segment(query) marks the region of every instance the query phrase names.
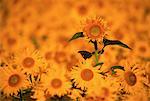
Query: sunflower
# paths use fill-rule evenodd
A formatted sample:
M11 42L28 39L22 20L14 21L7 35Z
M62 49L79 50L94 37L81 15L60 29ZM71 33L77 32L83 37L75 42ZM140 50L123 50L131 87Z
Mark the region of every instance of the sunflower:
M29 44L32 44L28 41L30 40L27 40L26 36L24 36L20 34L15 34L15 32L12 32L14 34L10 34L12 33L10 32L5 32L4 32L2 37L1 35L2 40L1 38L2 42L3 49L7 52L14 52L23 47L33 47Z
M86 17L94 15L96 12L95 8L94 10L93 8L95 7L91 5L89 1L85 1L81 0L83 1L78 1L74 2L74 3L71 9L71 18L75 19L73 20L77 22L80 20L82 20L83 17Z
M68 71L71 71L72 67L78 63L79 61L79 56L77 55L71 54L69 55L70 57L67 63L66 67Z
M60 97L66 94L70 91L71 86L71 82L68 81L70 80L68 80L65 67L62 66L64 65L59 65L55 63L53 63L50 69L47 73L48 74L42 75L41 80L42 84L43 82L44 89L46 89L46 94L48 94L52 96L56 95Z
M20 45L19 42L18 42L21 37L20 38L19 34L12 35L8 33L10 32L3 32L2 36L1 37L2 43L4 47L4 49L6 49L8 51L15 51L19 46Z
M10 67L6 67L0 70L0 76L1 80L0 84L0 88L4 93L5 94L8 96L11 95L17 95L19 91L19 90L27 88L29 86L29 82L28 82L27 78L24 73L21 69L13 69L13 68L9 66Z
M150 67L149 69L150 65L150 62L141 62L140 66L141 66L143 70L141 71L143 71L142 76L142 82L145 90L148 95L150 95L150 88L149 90L150 86Z
M88 59L87 60L81 63L79 63L79 65L75 67L75 65L73 68L71 72L71 78L77 87L82 89L83 90L87 90L87 93L90 94L95 90L97 89L97 87L101 85L101 75L98 73L100 72L96 67L95 69L92 65L93 61L94 60Z
M150 99L150 95L147 95L145 91L143 89L142 91L137 93L136 95L131 95L129 96L127 101L135 101L136 98L136 101L149 101Z
M85 37L86 35L89 39L94 40L102 40L104 36L105 38L106 34L107 30L108 32L108 28L106 23L103 19L99 17L96 17L92 19L88 19L86 20L84 25L83 26L83 32L85 33Z
M68 95L71 99L76 100L78 99L80 101L79 99L83 98L82 97L81 95L82 91L78 89L72 89L70 94Z
M41 84L39 84L33 88L32 91L35 93L30 97L37 100L35 101L46 101L46 97L47 98L45 94L45 90L43 88Z
M51 60L52 60L54 56L54 52L55 48L54 45L47 44L46 46L42 46L40 50L42 57L47 61L45 62L49 62L47 63L51 62Z
M92 92L94 93L90 95L93 96L96 100L97 101L101 100L100 101L102 100L103 101L115 101L113 100L117 97L116 96L115 94L118 88L117 86L119 86L114 83L116 83L115 80L111 79L113 78L108 77L103 80L103 84L101 84L98 88L97 86L97 90L94 92Z
M26 48L21 52L18 52L18 54L16 54L15 62L19 65L20 65L23 70L28 74L37 73L42 72L42 70L45 70L46 66L46 64L42 57L40 55L38 51Z
M148 83L150 87L150 63L146 63L145 68L145 73L147 77L147 85Z
M56 51L54 56L54 60L58 63L62 63L66 62L68 58L67 53L68 52L62 51Z
M150 49L150 46L148 42L142 41L136 41L134 51L133 51L135 55L141 57L145 58L149 58L150 56L150 51L149 53Z
M117 28L113 29L111 30L113 30L111 35L110 33L110 37L112 37L114 39L119 40L127 44L131 47L132 47L134 41L132 41L136 39L135 38L134 34L131 33L134 33L128 30L130 29L127 29L124 25L120 25L119 28L115 29Z
M118 72L119 76L117 79L119 78L119 82L121 83L121 88L122 86L124 90L128 93L134 94L140 90L141 90L143 86L142 85L142 81L141 83L142 79L142 72L143 74L142 69L139 64L140 63L137 63L135 59L133 61L133 58L129 58L131 59L124 60L123 59L121 63L122 65L120 66L123 66L125 70L126 71L123 71L119 73Z
M2 57L2 58L6 56L6 52L3 45L0 43L0 57Z

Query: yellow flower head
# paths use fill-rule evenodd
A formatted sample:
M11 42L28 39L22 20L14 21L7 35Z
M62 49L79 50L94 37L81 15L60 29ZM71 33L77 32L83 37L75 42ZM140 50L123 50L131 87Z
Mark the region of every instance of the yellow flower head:
M145 68L145 72L147 76L147 81L150 86L150 62L146 64Z
M143 85L142 87L142 81L141 83L142 78L141 75L143 72L142 73L142 69L139 64L139 62L138 64L135 60L134 62L135 59L131 58L127 60L123 60L121 63L123 67L124 66L125 71L121 72L119 73L121 73L119 78L121 79L119 80L121 84L121 85L125 90L126 92L134 94L138 91L142 89Z
M17 64L21 66L21 68L27 73L31 73L29 74L33 73L36 73L41 72L41 69L45 70L46 64L43 59L40 55L38 51L34 51L26 48L26 50L25 48L22 52L18 52L18 53L15 60Z
M0 88L7 96L15 94L13 95L17 95L19 90L22 89L24 89L28 87L29 85L29 83L26 76L25 76L24 72L19 69L13 69L13 68L9 66L10 67L6 67L2 69L0 69L0 82L1 80L0 84Z
M94 92L93 90L93 93L89 95L92 97L97 101L114 101L114 100L116 96L115 97L115 92L116 92L118 87L117 86L116 84L115 86L115 81L108 77L109 78L105 78L100 86L98 87L97 88Z
M149 96L150 98L150 95L147 95L145 91L143 90L134 95L130 95L128 98L128 101L134 101L136 98L136 101L149 101L150 100Z
M141 69L142 67L142 73L143 71L142 76L142 81L145 87L145 88L150 87L150 62L146 62L144 61L143 63L143 60L140 64ZM150 95L150 88L148 91Z
M48 94L52 96L56 95L60 97L66 94L70 91L71 85L71 81L70 83L67 77L66 70L66 68L61 65L59 65L55 63L53 63L50 69L47 73L48 74L42 75L41 79L41 83L42 82L44 87L42 88L46 89L46 94Z
M56 48L56 46L48 43L47 44L43 46L40 48L40 52L42 56L44 59L45 61L46 59L46 62L50 63L54 56L54 52Z
M38 85L33 87L32 91L35 93L30 97L37 100L35 101L46 101L45 89L44 91L42 87L44 87L40 84Z
M92 64L93 60L89 59L88 61L88 59L82 63L80 63L77 67L73 67L72 71L71 72L71 80L72 78L74 83L75 81L75 85L78 87L81 87L82 90L86 89L84 88L88 89L88 93L90 94L93 90L96 90L96 86L97 87L101 85L101 79L102 79L100 74L99 73L100 71L96 68L92 66Z
M81 95L82 91L78 89L72 89L70 94L68 95L71 99L76 100L76 99L81 99L83 97ZM79 101L80 101L81 100L79 100Z
M101 18L99 17L98 17L91 19L87 19L83 27L83 31L88 38L94 40L102 40L104 36L105 36L107 31L108 31L108 28L105 21Z
M149 53L150 48L150 44L148 42L144 41L136 41L135 46L133 52L135 56L137 56L145 58L149 58L150 56L150 51Z

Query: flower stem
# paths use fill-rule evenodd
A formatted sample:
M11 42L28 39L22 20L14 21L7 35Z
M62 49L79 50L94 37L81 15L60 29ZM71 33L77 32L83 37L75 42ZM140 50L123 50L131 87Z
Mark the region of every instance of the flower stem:
M99 62L99 54L100 56L98 49L97 40L94 41L90 40L90 43L91 41L94 45L95 53L94 51L95 59L95 63L98 64Z
M96 40L92 43L94 43L95 53L95 61L97 65L99 61L99 57L98 48L97 41Z
M98 50L95 50L95 61L97 65L99 62L99 57Z

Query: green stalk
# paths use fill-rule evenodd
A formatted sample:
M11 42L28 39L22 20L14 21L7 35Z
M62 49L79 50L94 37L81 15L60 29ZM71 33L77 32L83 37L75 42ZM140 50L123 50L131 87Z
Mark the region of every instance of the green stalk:
M98 64L99 62L99 57L98 50L95 50L95 63Z

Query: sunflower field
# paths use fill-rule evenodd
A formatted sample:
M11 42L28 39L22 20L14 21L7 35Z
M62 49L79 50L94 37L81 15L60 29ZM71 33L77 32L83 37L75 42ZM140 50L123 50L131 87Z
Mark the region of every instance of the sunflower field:
M0 0L0 101L150 101L150 0Z

